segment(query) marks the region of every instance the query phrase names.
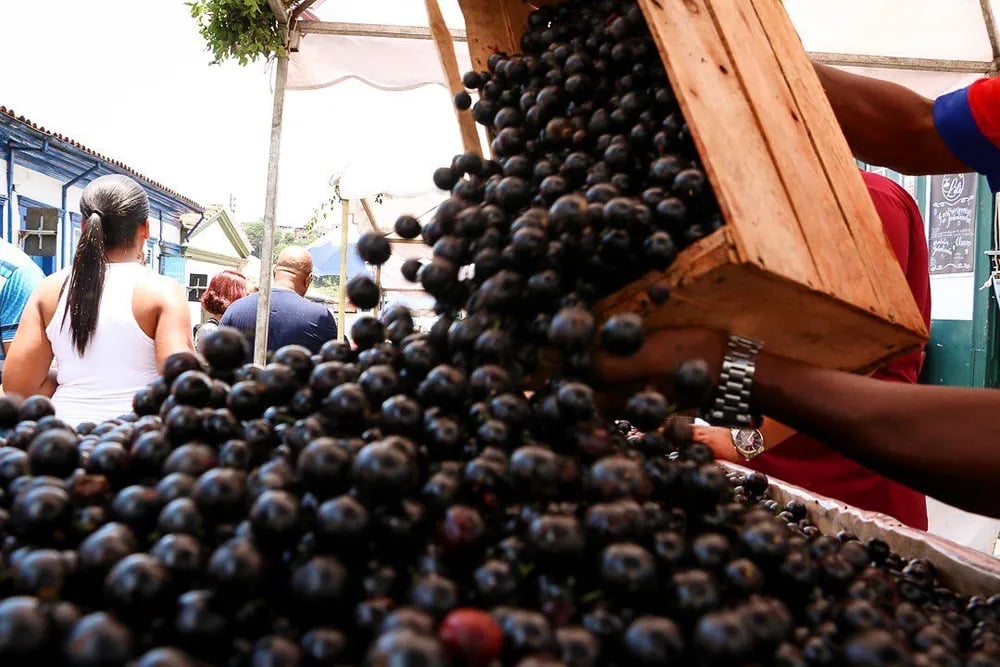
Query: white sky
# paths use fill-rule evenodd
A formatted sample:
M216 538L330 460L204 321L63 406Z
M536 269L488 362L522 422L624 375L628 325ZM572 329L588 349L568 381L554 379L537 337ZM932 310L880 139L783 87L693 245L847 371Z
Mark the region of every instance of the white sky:
M263 213L271 107L271 77L265 64L209 66L210 58L184 0L0 0L0 104L123 162L203 204L227 204L234 195L238 219L255 219ZM436 164L444 163L460 148L444 90L432 87L406 93L378 93L356 83L319 93L289 93L283 145L278 217L279 224L302 224L329 192L329 176L347 167L367 190L383 180L422 186ZM905 34L926 36L927 27L917 19L932 13L948 39L938 39L961 52L927 53L925 48L899 50L900 54L957 57L980 56L985 36L976 16L977 0L949 0L952 11L941 15L939 0L919 0L920 12L909 12ZM426 24L422 1L414 0L328 0L316 10L324 20ZM855 51L858 38L873 44L875 30L885 38L883 22L860 23L857 12L840 12L838 29L825 32L851 38L842 43L823 43L802 0L785 0L809 48ZM461 24L455 0L440 2L453 28ZM950 38L955 23L968 27L966 41ZM900 0L877 0L877 5L898 8Z
M109 156L122 161L155 180L204 204L228 202L230 193L235 196L240 218L254 218L263 212L271 106L270 78L262 62L243 68L233 65L209 66L210 57L182 0L45 0L41 2L20 2L0 1L0 104Z

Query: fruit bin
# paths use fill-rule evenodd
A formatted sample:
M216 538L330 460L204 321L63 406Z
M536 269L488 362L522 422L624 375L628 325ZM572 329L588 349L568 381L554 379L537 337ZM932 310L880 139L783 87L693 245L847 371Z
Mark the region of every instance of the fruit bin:
M773 352L821 366L861 372L871 370L892 358L919 348L926 341L927 331L830 106L780 0L639 0L726 220L727 225L683 251L669 271L650 274L602 300L596 307L601 319L618 312L639 312L650 330L681 326L705 326L761 339ZM496 50L516 52L531 9L523 0L461 0L474 68L485 71L487 57ZM669 286L672 296L666 303L654 305L646 295L652 285Z
M876 538L886 541L893 551L933 562L944 584L961 594L989 596L1000 592L1000 560L952 542L906 526L886 515L861 510L836 500L815 494L771 477L768 495L778 502L784 504L791 500L799 500L807 506L811 520L826 534L835 534L842 530L853 533L863 541ZM735 464L719 462L728 470L749 474L752 470Z

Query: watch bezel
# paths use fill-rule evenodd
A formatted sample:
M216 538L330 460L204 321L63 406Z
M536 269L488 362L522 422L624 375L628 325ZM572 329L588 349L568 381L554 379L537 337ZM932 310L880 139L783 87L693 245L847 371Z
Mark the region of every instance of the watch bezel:
M748 461L764 452L764 441L763 436L759 429L753 428L735 428L731 430L734 448Z

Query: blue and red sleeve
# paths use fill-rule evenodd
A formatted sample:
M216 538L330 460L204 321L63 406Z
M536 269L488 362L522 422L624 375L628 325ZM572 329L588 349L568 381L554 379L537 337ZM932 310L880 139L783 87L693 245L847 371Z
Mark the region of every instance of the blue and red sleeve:
M970 86L936 98L934 106L934 120L937 131L952 153L971 168L987 177L993 191L1000 191L1000 79L980 79Z

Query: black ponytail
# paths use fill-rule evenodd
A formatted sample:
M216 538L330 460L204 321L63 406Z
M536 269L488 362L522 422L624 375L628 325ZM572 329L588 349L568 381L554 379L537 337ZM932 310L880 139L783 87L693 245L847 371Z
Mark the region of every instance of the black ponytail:
M128 246L133 243L139 226L148 219L149 211L148 198L139 184L125 176L114 175L98 178L87 186L81 198L80 209L86 220L86 225L77 247L69 280L67 300L62 325L69 319L73 344L80 355L84 354L96 330L106 274L106 251Z

